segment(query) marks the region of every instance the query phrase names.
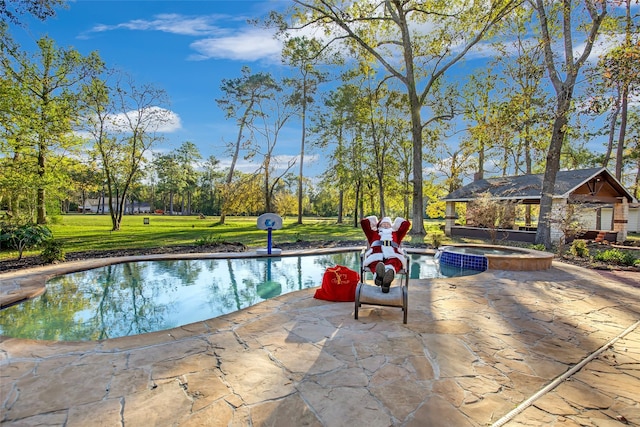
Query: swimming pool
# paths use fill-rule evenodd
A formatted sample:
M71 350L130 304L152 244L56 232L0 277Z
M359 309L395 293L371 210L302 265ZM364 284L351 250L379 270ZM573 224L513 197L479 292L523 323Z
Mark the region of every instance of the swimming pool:
M164 330L212 318L248 307L277 296L298 290L320 286L325 268L339 264L359 271L359 252L344 252L331 254L296 256L177 260L127 262L59 276L47 281L46 292L37 297L4 309L0 311L0 335L40 340L85 341L121 337ZM431 256L413 254L411 258L412 278L419 279L478 273L459 270L446 271L442 275Z

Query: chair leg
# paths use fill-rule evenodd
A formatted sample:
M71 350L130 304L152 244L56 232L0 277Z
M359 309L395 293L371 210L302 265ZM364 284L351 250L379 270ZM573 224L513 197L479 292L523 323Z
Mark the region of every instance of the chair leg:
M358 320L358 310L360 306L360 302L359 302L362 283L358 283L355 294L355 302L354 319Z
M408 298L407 291L406 287L402 289L403 297L403 323L407 325L408 309Z

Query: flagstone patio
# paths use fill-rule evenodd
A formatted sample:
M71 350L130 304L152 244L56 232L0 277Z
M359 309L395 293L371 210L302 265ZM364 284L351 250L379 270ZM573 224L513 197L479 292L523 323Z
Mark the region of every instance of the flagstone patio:
M313 299L314 288L287 294L229 315L166 331L97 342L42 342L0 337L0 423L9 426L61 425L68 426L365 426L580 426L640 425L640 274L632 273L623 278L556 262L550 270L533 272L491 271L461 278L410 280L408 324L403 325L401 309L363 305L355 321L353 303L335 303ZM0 274L0 297L24 289L35 290L51 269Z

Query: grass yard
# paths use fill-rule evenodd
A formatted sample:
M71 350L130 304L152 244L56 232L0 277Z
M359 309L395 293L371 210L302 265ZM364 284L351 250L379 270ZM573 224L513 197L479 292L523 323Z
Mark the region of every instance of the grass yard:
M227 217L224 225L219 225L219 217L209 217L201 219L197 216L139 215L127 215L123 217L120 231L113 232L110 217L106 215L84 214L70 214L57 217L48 226L56 240L63 242L63 248L66 253L94 250L105 250L160 247L182 245L196 245L200 243L242 243L250 247L265 247L267 240L267 231L257 229L257 217ZM304 218L302 225L296 224L297 217L283 218L283 229L271 232L274 246L281 242L332 240L365 241L364 235L359 227L354 227L351 218L342 224L336 224L336 218ZM2 250L0 254L0 259L17 258L17 251ZM40 249L25 251L23 257L40 253ZM144 224L144 218L148 218L150 223ZM434 222L433 227L437 228L440 223Z
M257 217L227 217L224 225L219 224L219 217L209 217L202 219L196 216L142 215L124 215L120 231L112 233L110 216L90 214L69 214L57 217L48 225L55 239L62 242L65 253L69 253L96 250L142 249L175 246L196 246L200 244L225 243L241 243L250 247L266 247L267 232L257 229ZM273 230L272 239L275 247L280 243L287 243L299 241L309 242L327 240L361 241L364 245L366 239L359 226L353 227L352 219L348 218L343 224L336 224L336 218L318 218L304 217L302 225L296 224L297 217L284 217L282 230ZM442 238L441 244L452 243L488 243L471 239L460 239L452 240L445 237L440 230L440 226L444 224L444 220L425 220L427 236L417 242L409 236L404 240L412 243L430 243L434 232ZM16 259L19 253L14 250L1 250L0 260ZM40 254L41 249L24 250L23 257ZM628 239L632 241L640 240L640 233L629 233ZM143 223L145 218L149 218L148 224Z

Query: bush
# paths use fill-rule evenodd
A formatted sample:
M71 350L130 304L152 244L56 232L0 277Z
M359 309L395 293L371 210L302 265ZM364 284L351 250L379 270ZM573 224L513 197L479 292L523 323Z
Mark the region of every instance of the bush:
M544 244L532 244L527 247L530 249L541 251L546 251L546 248Z
M430 243L434 248L438 248L442 243L444 238L444 234L439 232L433 232L429 234L429 239Z
M23 251L27 249L35 247L52 237L52 233L46 226L35 224L14 225L10 224L2 224L0 235L0 241L4 241L7 242L9 248L12 248L18 251L18 260L22 259Z
M212 232L212 234L200 238L195 241L195 245L197 246L201 246L212 245L220 242L220 238L215 236Z
M48 263L60 262L65 261L65 253L63 249L63 245L62 241L53 239L49 239L44 242L43 247L41 254L42 257L45 262Z
M585 240L584 240L577 239L572 242L570 249L570 253L575 256L582 258L588 257L589 255L589 250L588 248Z
M594 257L595 260L600 261L607 263L616 265L629 266L634 266L637 260L635 256L631 252L627 251L623 251L616 248L612 248L596 253Z

